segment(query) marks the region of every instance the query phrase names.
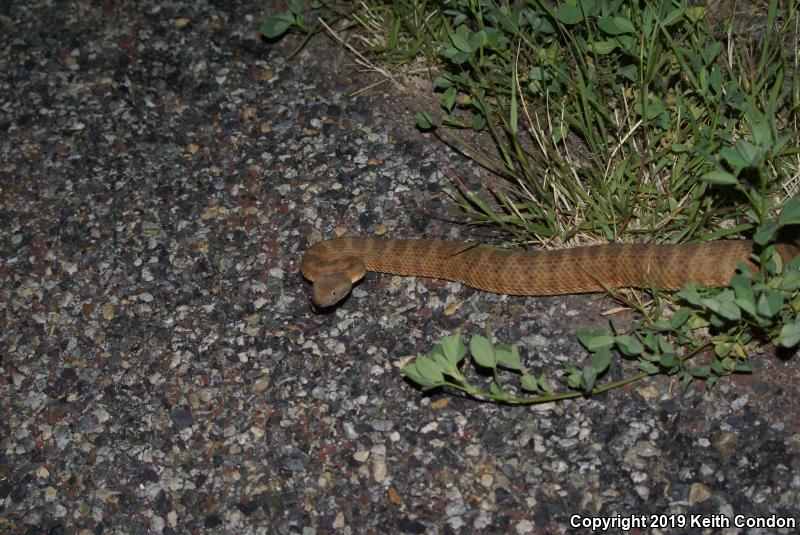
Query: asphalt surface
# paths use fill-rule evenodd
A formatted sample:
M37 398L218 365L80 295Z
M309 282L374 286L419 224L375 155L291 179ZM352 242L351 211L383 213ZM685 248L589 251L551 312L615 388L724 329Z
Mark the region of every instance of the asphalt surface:
M268 44L257 33L267 10L262 2L41 2L0 3L0 533L565 533L575 525L602 527L602 521L651 526L638 532L683 533L705 521L705 533L737 533L736 520L800 521L800 408L798 359L776 357L770 349L755 358L756 373L724 380L710 393L699 382L683 392L677 382L661 376L594 398L533 407L503 407L437 391L427 396L403 379L399 366L459 327L469 336L491 324L499 342L518 342L526 365L539 372L586 358L574 335L578 326L608 322L597 314L610 304L603 296L520 298L481 293L454 283L371 274L339 308L327 314L313 314L298 266L304 249L317 240L346 233L403 237L475 238L476 231L449 222L447 189L457 178L476 191L485 173L413 126L414 98L398 96L388 83L352 97L377 79L360 71L329 40L317 39L290 62L283 60L299 38ZM797 532L764 528L751 533Z

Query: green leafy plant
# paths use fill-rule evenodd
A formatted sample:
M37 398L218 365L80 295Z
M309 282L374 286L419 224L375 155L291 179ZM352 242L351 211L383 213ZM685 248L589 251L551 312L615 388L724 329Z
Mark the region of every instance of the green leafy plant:
M649 3L584 0L554 6L536 0L523 6L485 2L455 2L463 16L452 24L438 51L446 70L435 79L444 112L438 119L423 111L416 116L419 128L487 129L498 148L499 159L455 141L488 168L509 179L507 187L490 189L495 205L468 191L454 191L463 214L475 223L500 226L521 240L564 239L583 232L602 233L607 239L647 234L675 242L696 236L705 239L744 232L739 222L749 208L737 198L719 194L714 185L733 184L750 170L765 171L761 196L779 195L785 182L780 175L796 152L797 133L779 136L780 127L796 116L798 93L784 82L793 56L780 53L780 42L796 12L792 4L780 18L777 0L771 3L758 56L733 42L727 49L704 22L705 9L671 1ZM749 130L752 140L740 139Z
M354 24L351 19L354 15L354 9L345 2L330 2L326 0L315 0L305 3L301 0L290 0L287 10L268 15L259 28L260 33L268 40L278 40L293 31L304 35L303 41L288 55L287 60L291 58L304 48L313 36L321 32L328 25L343 21L342 29L346 29Z
M413 381L425 390L448 386L462 391L474 397L497 400L512 403L521 403L532 402L527 398L516 396L506 391L502 374L503 370L518 373L520 386L523 391L540 393L548 397L553 396L548 380L545 375L536 376L527 372L523 366L516 346L511 346L504 344L492 345L491 340L491 331L487 328L486 336L474 335L469 342L470 360L479 369L490 373L493 377L487 391L473 386L459 370L459 366L467 354L467 350L461 340L459 331L454 335L446 337L427 355L417 356L414 361L403 368L403 372Z
M332 0L312 5L325 20L340 20L338 41L361 44L361 53L376 63L417 72L420 58L434 71L441 112L418 111L415 123L460 149L505 181L486 180L485 191L452 190L459 212L469 223L493 226L515 242L572 243L599 236L610 241L654 240L671 243L745 236L753 238L755 273L744 269L726 290L688 286L674 295L655 295L653 307L634 307L642 317L631 332L581 330L578 337L592 356L589 365L566 367L562 374L568 391L559 394L543 389L549 382L523 370L512 346L493 346L488 335L471 342L468 360L452 340L418 359L405 373L424 388L451 386L474 396L524 403L501 377L519 375L518 388L546 400L596 393L611 386L598 386L617 356L635 360L640 371L632 380L656 373L679 374L684 382L701 377L711 386L723 374L750 370L749 356L767 342L794 349L800 336L797 314L796 261L776 256L771 242L781 228L798 223L798 205L792 200L800 181L798 114L800 107L800 72L797 68L798 3L771 0L766 13L714 19L703 6L680 1L582 0L512 2L491 0L366 0L357 4ZM270 16L261 28L265 36L275 38L293 29L311 35L317 27L306 24L298 2L285 13ZM485 391L469 384L462 369L470 361L493 378ZM470 130L489 138L490 147L469 145L458 134ZM694 365L693 358L714 349L714 363Z
M424 390L440 387L449 387L478 398L516 404L538 403L601 393L656 374L678 375L685 388L695 379L702 379L710 389L722 375L752 372L750 356L767 343L794 350L800 343L800 255L785 263L768 240L783 227L800 224L800 197L785 204L778 220L765 223L759 230L761 253L752 259L761 267L756 272L743 264L741 270L731 281L731 288L705 288L691 282L678 292L669 316L662 316L663 308L638 308L641 317L629 332L619 333L612 323L610 331L592 326L578 330L578 339L590 354L589 362L581 367L567 362L560 374L566 388L555 392L546 376L530 373L524 368L517 347L503 344L492 345L489 328L485 336L473 335L469 345L471 361L477 369L491 372L492 379L487 390L471 384L459 367L467 353L458 333L447 337L428 354L418 356L403 368L403 372ZM599 385L598 381L608 372L616 356L636 362L639 372L624 379ZM695 365L690 361L708 351L713 351L713 362ZM508 389L508 375L501 372L511 372L517 375L517 385ZM710 335L702 338L695 335L700 328Z
M785 127L795 124L800 103L800 77L794 65L797 39L792 36L797 18L796 2L771 1L764 20L711 21L705 9L677 0L646 2L611 0L573 0L553 4L542 0L520 3L480 0L331 2L312 2L311 9L327 20L341 20L342 42L363 44L363 53L387 64L415 63L421 55L439 74L433 83L441 93L442 115L418 112L417 125L436 132L509 181L498 187L487 181L488 195L462 190L453 191L462 214L474 223L496 226L520 241L558 242L597 233L610 240L648 237L668 242L716 238L746 232L740 222L748 208L739 196L723 195L716 186L747 177L752 167L765 172L764 197L783 197L797 187L786 183L797 167L798 135ZM320 26L303 23L302 6L295 0L286 12L268 16L261 31L273 38L293 29L309 33ZM464 128L484 132L494 141L497 155L467 144L455 134ZM758 27L759 42L752 42L748 25ZM740 138L750 130L756 143Z
M285 11L268 16L261 25L260 30L261 34L268 39L276 39L282 36L291 29L295 29L303 33L309 33L310 29L306 24L303 16L304 8L302 2L298 0L292 0L289 5L289 8Z

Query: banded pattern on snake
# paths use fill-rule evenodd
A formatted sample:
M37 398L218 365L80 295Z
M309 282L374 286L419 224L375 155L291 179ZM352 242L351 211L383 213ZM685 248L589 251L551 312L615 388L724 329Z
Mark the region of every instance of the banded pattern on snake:
M300 267L305 278L313 282L312 298L319 307L332 306L346 296L354 283L361 279L367 271L445 279L459 282L478 289L496 293L518 295L553 295L603 291L607 288L627 287L677 289L690 280L715 287L727 284L735 273L738 263L747 262L753 243L747 240L733 240L674 245L662 244L613 244L541 251L507 250L461 242L430 240L403 240L374 238L342 237L316 243L305 252ZM798 246L778 243L777 249L786 261L798 253Z

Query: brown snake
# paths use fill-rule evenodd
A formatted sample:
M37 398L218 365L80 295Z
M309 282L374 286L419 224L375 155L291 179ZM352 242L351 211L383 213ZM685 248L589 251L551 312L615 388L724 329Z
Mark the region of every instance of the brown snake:
M517 295L550 295L595 292L618 287L655 288L675 290L692 280L710 286L725 286L735 274L738 262L747 262L753 242L745 240L719 241L677 245L635 244L614 244L542 251L505 250L479 245L448 241L424 240L399 240L372 238L342 237L315 243L303 256L301 270L305 278L313 282L312 299L320 307L332 306L346 296L354 283L364 277L366 271L444 279L459 282L475 288L495 293ZM788 260L800 251L795 245L778 244L777 248L783 259Z

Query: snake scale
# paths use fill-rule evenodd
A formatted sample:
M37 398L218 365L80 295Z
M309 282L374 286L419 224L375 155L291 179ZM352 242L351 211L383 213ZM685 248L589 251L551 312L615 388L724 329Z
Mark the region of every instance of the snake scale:
M459 282L484 291L514 295L551 295L594 292L621 287L677 289L692 280L710 286L723 286L729 282L740 262L747 262L753 243L747 240L733 240L674 245L664 244L613 244L540 251L506 250L480 245L449 241L342 237L316 243L305 252L300 266L304 277L313 282L312 299L320 307L332 306L345 297L355 283L369 271L399 275L438 278ZM778 252L786 261L799 252L798 246L787 244L777 244Z

